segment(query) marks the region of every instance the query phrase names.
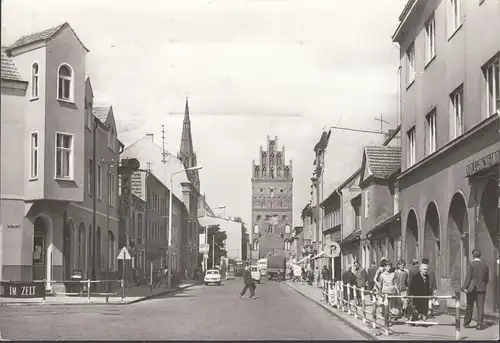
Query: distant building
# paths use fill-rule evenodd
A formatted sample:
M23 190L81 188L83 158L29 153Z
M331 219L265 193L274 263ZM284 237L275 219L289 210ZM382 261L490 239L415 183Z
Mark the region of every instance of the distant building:
M225 218L218 217L212 216L205 216L200 218L199 219L200 225L204 227L219 225L220 230L226 233L227 238L224 243L227 254L226 258L233 259L238 260L238 261L242 260L242 244L243 240L242 231L243 224L239 222ZM200 244L204 244L205 240L204 234L200 234Z
M499 207L500 121L500 13L498 1L423 1L409 0L399 18L400 21L392 40L400 45L400 75L402 150L402 170L398 178L400 197L403 256L408 260L414 257L430 259L431 267L435 271L439 294L452 294L460 289L466 274L467 263L471 260L473 248L481 249L483 260L488 264L490 273L486 296L486 311L498 311L500 307L499 275L495 262L500 255ZM489 37L479 41L477 37Z
M0 242L0 278L4 280L48 280L47 289L57 292L64 289L64 284L51 282L55 280L68 280L76 268L82 270L85 276L96 280L115 277L118 229L117 202L117 167L107 169L118 157L121 146L117 138L112 108L104 115L93 111L93 94L89 79L85 77L85 60L88 50L66 22L54 28L22 37L4 50L6 55L2 54L1 149L1 179L0 222L3 226ZM93 221L94 200L96 208L96 215Z
M250 238L252 245L252 259L264 258L270 256L288 256L290 249L290 237L292 229L292 208L293 190L292 161L287 165L285 161L285 147L278 151L278 137L272 140L267 136L267 150L260 149L260 164L252 163L252 224Z

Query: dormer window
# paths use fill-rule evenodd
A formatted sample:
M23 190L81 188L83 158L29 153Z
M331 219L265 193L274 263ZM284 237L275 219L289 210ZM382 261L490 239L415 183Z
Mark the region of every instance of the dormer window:
M31 98L36 100L39 96L39 66L36 62L32 64L31 84Z
M115 151L115 136L114 129L111 127L108 132L108 146L111 150Z
M59 67L58 74L58 100L68 101L72 101L73 76L72 70L69 65L64 64Z

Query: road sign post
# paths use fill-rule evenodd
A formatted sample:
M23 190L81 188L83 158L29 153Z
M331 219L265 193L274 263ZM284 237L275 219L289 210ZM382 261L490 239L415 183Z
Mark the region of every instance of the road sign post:
M122 260L122 284L121 282L122 290L122 300L124 299L125 295L125 287L126 287L125 283L126 269L125 271L126 266L126 262L127 260L131 260L131 256L126 247L124 246L121 250L117 257L118 260Z

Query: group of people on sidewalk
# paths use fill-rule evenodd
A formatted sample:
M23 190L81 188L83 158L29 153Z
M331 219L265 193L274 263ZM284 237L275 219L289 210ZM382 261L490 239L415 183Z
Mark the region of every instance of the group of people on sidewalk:
M439 302L431 297L437 294L437 281L434 271L429 268L429 258L423 258L420 264L416 258L411 259L411 267L407 270L405 259L398 260L396 268L387 258L383 257L378 266L372 261L368 271L364 270L357 261L347 268L342 277L344 283L359 288L365 287L370 293L372 301L379 301L379 305L383 305L383 297L376 299L375 294L394 296L397 295L401 296L388 298L389 303L390 315L395 319L407 317L413 327L420 319L424 321L433 316L434 308L439 306ZM488 282L489 272L487 264L481 260L481 252L477 248L473 252L473 261L469 263L465 279L461 290L467 295L467 307L464 322L464 327L469 329L472 318L474 303L477 307L477 324L476 329L480 330L484 328L484 311L486 288ZM361 290L356 290L357 306L361 306ZM407 296L418 296L423 298L411 298ZM345 300L347 300L347 292L344 292Z

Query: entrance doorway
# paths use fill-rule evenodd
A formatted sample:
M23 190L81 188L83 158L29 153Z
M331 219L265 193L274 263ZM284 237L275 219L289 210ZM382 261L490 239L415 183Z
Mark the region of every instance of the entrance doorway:
M418 245L418 224L415 212L412 210L410 210L407 220L406 231L406 242L405 246L406 250L406 261L410 261L414 258L420 259Z
M34 235L32 265L32 274L33 280L42 280L46 279L47 263L47 253L46 238L47 230L45 222L43 218L39 217L35 219L34 228Z
M428 206L426 213L424 231L424 249L423 258L429 258L430 267L434 272L436 277L436 281L440 281L440 227L438 211L436 206L434 202L431 202Z

